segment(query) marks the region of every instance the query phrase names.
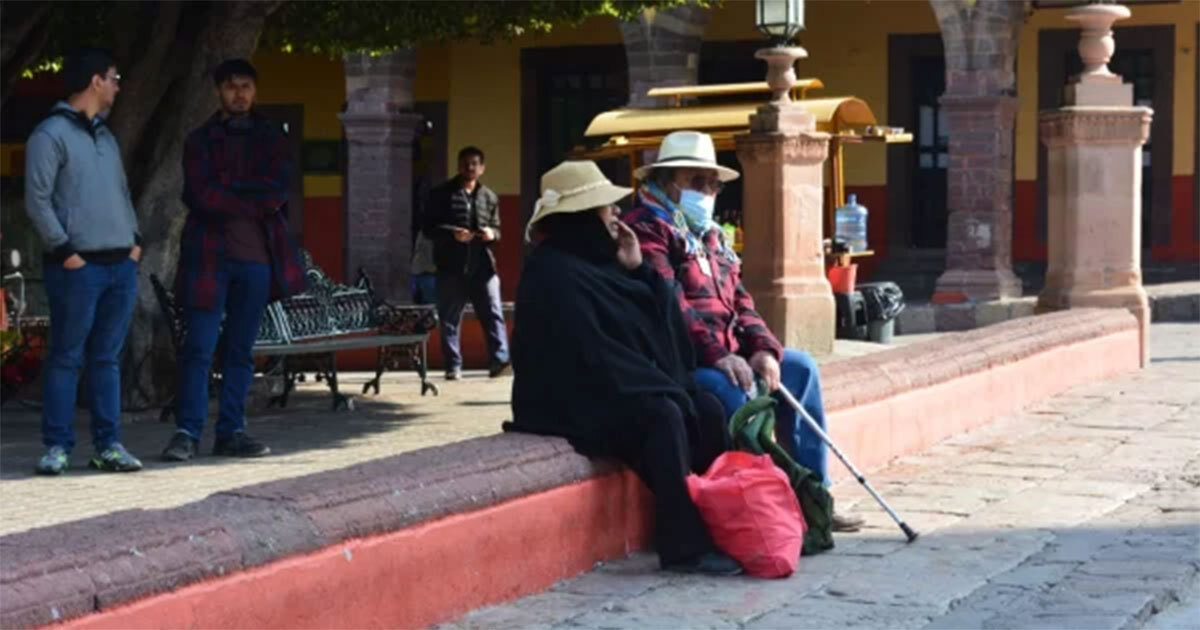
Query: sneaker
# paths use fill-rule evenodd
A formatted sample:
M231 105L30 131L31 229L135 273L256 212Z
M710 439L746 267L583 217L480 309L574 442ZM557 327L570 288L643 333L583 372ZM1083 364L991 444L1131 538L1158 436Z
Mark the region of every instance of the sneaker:
M505 362L495 364L489 369L489 378L496 378L509 375L512 371L510 361L503 361Z
M59 446L53 446L41 457L35 468L36 474L49 475L61 475L69 466L69 456L63 447Z
M445 380L450 381L459 381L462 377L462 372L461 368L450 369L445 371Z
M835 512L832 517L832 531L846 533L859 531L865 522L861 517L843 515Z
M244 457L248 458L265 456L271 452L269 447L243 432L240 431L227 438L219 438L214 442L213 455L219 456Z
M721 552L711 551L700 554L691 559L681 562L667 565L665 570L683 573L693 573L718 576L733 576L741 574L744 570L735 560Z
M89 468L109 472L132 472L141 470L143 466L142 462L128 452L124 446L115 442L89 461Z
M177 431L172 437L167 446L162 453L161 456L164 461L177 462L181 462L188 461L197 454L198 448L198 441L194 439L189 435L181 431Z

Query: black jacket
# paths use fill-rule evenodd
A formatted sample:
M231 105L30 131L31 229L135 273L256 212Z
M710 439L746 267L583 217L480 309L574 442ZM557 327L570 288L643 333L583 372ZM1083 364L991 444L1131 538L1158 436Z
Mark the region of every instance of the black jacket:
M512 399L514 422L505 429L566 437L579 452L590 456L615 454L617 442L626 438L619 428L632 417L639 417L641 397L664 396L679 404L689 422L697 418L692 399L696 392L692 372L695 360L674 292L646 264L631 273L614 263L597 264L543 242L527 260L517 295L513 344L514 381Z
M434 244L434 261L439 273L454 273L491 275L495 273L496 265L493 247L500 237L500 214L498 196L482 183L478 183L473 195L468 195L463 189L460 178L455 177L431 190L424 214L423 230ZM446 226L458 226L475 232L487 226L496 232L496 240L486 243L477 238L467 243L459 243L454 239L452 231Z

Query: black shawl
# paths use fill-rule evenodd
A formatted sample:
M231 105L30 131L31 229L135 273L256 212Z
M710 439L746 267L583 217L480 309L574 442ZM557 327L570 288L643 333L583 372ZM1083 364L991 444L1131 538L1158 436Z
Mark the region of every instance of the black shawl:
M525 265L518 291L512 349L514 376L512 403L515 421L505 429L567 437L575 448L586 455L611 455L621 427L639 413L638 399L645 396L666 396L676 402L690 421L697 415L692 401L694 356L674 293L646 264L631 272L617 265L611 248L580 248L578 240L551 237L538 246Z

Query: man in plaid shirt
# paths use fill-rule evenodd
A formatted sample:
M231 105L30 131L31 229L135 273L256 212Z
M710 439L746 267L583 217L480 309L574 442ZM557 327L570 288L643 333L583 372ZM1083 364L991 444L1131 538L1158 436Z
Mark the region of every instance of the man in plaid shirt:
M696 351L699 366L695 376L698 386L718 396L730 416L748 400L757 374L772 392L785 385L824 430L825 420L817 366L810 354L800 350L783 348L755 309L754 301L740 279L740 260L713 219L716 197L725 182L738 178L738 172L717 163L714 143L709 135L692 131L679 131L664 137L656 163L640 168L636 174L641 181L634 210L621 216L637 234L645 261L676 288L684 319ZM798 463L816 472L829 484L826 444L802 421L798 423L794 409L782 404L777 413L777 430L785 447ZM834 514L834 531L855 531L863 524L861 519Z
M245 434L245 404L254 373L252 350L267 302L299 293L306 287L304 270L287 228L286 211L292 167L287 139L280 126L259 116L254 110L257 71L243 58L221 62L213 74L222 109L187 137L184 149L184 202L189 212L181 237L179 265L176 274L176 295L186 312L186 336L180 352L177 421L177 431L162 454L166 461L187 461L195 455L208 413L208 384L213 355L223 324L222 382L214 454L243 457L268 455L270 448Z

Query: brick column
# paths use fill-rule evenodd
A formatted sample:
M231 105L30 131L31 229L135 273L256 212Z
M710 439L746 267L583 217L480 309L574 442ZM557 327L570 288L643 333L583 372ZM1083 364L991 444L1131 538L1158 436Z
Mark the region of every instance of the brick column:
M948 211L946 269L937 283L934 302L982 301L1021 295L1021 281L1012 273L1011 256L1012 220L1013 140L1017 103L1014 97L1016 48L1024 18L1024 3L1001 0L931 0L944 40L947 89L941 100L949 122Z
M415 72L415 53L409 49L374 57L361 52L344 56L347 98L346 111L340 115L348 143L347 183L345 205L345 259L346 281L353 282L360 267L364 268L381 296L394 302L408 302L411 252L412 176L412 146L422 117L413 111L412 83Z
M666 105L665 100L646 98L646 91L653 87L693 85L697 83L698 63L702 37L710 16L710 9L689 5L683 5L664 10L648 9L638 18L621 24L629 71L630 107L652 107Z
M949 166L947 176L948 224L947 228L946 269L937 282L935 301L956 302L971 300L987 300L1021 295L1023 285L1013 272L1011 260L1013 161L1013 134L1017 102L1015 98L1004 96L965 96L945 95L940 102L947 114L949 127Z

